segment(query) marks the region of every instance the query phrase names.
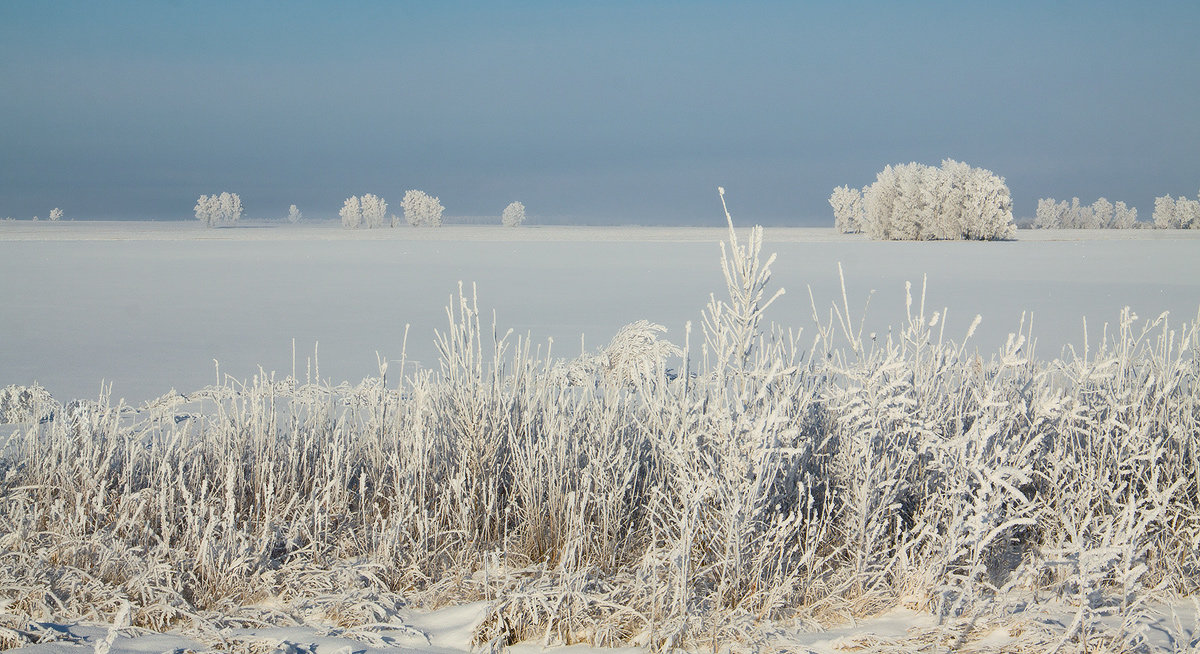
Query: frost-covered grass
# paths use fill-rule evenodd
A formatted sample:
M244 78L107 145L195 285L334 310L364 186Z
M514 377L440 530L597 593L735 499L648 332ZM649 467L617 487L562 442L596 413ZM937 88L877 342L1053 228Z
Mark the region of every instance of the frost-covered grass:
M369 630L409 604L433 607L483 600L491 603L474 639L492 646L536 637L547 642L633 643L659 648L761 642L776 624L827 625L904 606L934 615L940 625L920 635L926 642L963 645L998 622L1012 625L1016 647L1070 651L1136 651L1148 602L1200 592L1200 323L1137 318L1130 312L1095 341L1050 361L1029 356L1030 330L1015 332L996 352L982 356L945 330L944 315L927 310L922 293L909 293L904 325L872 339L845 295L828 309L812 302L812 324L799 332L769 322L773 288L758 229L738 237L730 227L721 263L728 289L712 299L698 322L671 345L654 323L633 323L598 353L559 360L484 319L473 292L461 292L436 340L437 366L413 368L403 354L357 386L325 384L310 371L223 382L188 395L168 394L137 409L108 401L76 402L6 430L0 473L0 646L34 639L29 620L114 620L124 609L133 627L181 630L216 644L229 627L323 623ZM1013 618L1029 607L1051 602L1070 606L1074 618L1064 627Z

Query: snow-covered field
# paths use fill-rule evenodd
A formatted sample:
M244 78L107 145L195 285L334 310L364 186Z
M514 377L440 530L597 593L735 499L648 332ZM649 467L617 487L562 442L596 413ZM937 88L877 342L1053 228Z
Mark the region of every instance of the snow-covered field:
M681 343L686 322L697 323L708 295L723 286L716 260L725 228L659 228L447 226L439 229L345 230L333 223L207 229L190 222L0 222L0 385L40 383L61 400L97 397L102 379L112 384L112 396L138 404L174 388L184 393L216 381L217 371L245 380L260 369L292 374L294 341L296 377L304 377L315 352L322 379L356 382L376 371L376 354L398 360L409 323L408 358L427 366L436 364L432 331L446 325L445 306L460 281L477 285L480 307L496 313L498 325L544 346L552 337L555 355L574 356L602 346L626 323L645 318L668 327L667 339ZM850 307L858 315L873 290L866 331L881 334L904 320L904 283L928 281L928 304L935 310L950 309L946 336L961 339L976 313L983 319L971 344L987 354L1019 327L1023 311L1032 314L1039 356L1056 357L1065 344L1083 348L1085 316L1092 339L1127 306L1144 318L1169 310L1174 321L1195 319L1200 303L1200 230L1021 231L1016 242L874 242L824 229L766 229L764 251L778 253L774 281L788 293L771 307L768 320L811 331L810 285L819 308L841 299L837 265L844 267Z
M723 651L1188 651L1200 644L1195 598L1200 590L1200 234L1023 232L1006 243L876 243L813 229L768 230L761 254L752 230L457 227L346 232L323 224L206 230L192 224L0 224L0 386L20 385L0 399L0 542L0 646L39 651L452 651L588 644ZM114 398L70 402L96 396L100 378L112 380Z

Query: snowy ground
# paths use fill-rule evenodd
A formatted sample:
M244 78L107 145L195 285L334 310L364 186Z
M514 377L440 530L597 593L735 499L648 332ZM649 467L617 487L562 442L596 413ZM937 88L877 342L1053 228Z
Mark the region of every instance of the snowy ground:
M377 372L376 354L399 359L406 324L410 324L408 360L436 366L432 331L445 325L444 306L460 281L477 284L481 308L494 309L499 327L552 346L556 354L572 356L603 345L620 326L642 317L666 325L669 339L682 343L686 322L697 324L708 293L723 287L717 261L724 228L446 226L440 229L344 230L332 223L250 225L210 230L189 222L38 222L0 222L0 385L42 383L59 401L97 396L102 379L111 383L113 396L138 404L174 388L186 392L214 382L218 373L246 379L262 368L305 378L315 352L321 379L356 381ZM836 265L845 269L850 308L857 316L874 289L866 326L881 335L904 317L904 281L918 290L927 275L929 307L950 309L946 337L960 339L976 313L984 319L972 342L988 355L1019 325L1022 312L1032 312L1039 357L1052 358L1068 343L1082 348L1086 316L1091 340L1128 305L1145 318L1168 310L1178 320L1194 318L1200 305L1200 231L1020 231L1017 242L880 243L816 228L767 229L765 251L778 253L774 282L789 292L770 309L769 319L794 328L812 325L808 285L824 315L841 296Z
M278 652L289 654L453 654L480 650L472 645L472 632L487 608L483 601L428 613L408 612L394 623L351 629L333 627L253 628L226 630L219 651ZM1019 646L1022 633L1047 625L1060 629L1072 619L1071 611L1051 605L1028 616L992 625L971 625L977 630L966 649L953 644L953 631L939 631L932 616L907 609L897 609L878 617L827 630L780 629L768 643L759 644L762 651L785 651L800 654L829 654L870 651L960 651L983 652L1031 651ZM213 651L202 642L182 635L156 633L138 629L115 629L108 625L62 625L45 623L40 626L54 641L10 650L22 654L69 654L77 651L120 654L176 653ZM1158 605L1145 620L1149 646L1164 652L1190 652L1200 637L1195 606L1181 603L1175 606ZM633 654L645 651L641 648L601 648L582 645L548 647L538 642L527 642L504 649L511 654L550 652L557 654ZM728 643L714 643L713 651L729 651Z
M0 223L0 385L42 382L59 400L94 395L102 378L112 381L114 395L139 403L174 387L189 392L216 381L215 358L222 374L245 378L261 367L288 375L352 381L377 372L375 352L398 359L406 322L411 324L408 358L435 367L431 332L445 322L444 305L460 281L479 283L481 306L495 308L500 329L512 328L569 356L601 344L621 325L642 317L666 324L674 341L683 341L686 321L697 322L708 293L723 287L716 264L722 229L458 227L347 232L331 225L260 226L207 230L185 223ZM976 312L986 317L973 342L987 355L1017 326L1022 311L1033 311L1041 358L1053 357L1067 342L1083 347L1083 316L1092 342L1126 304L1147 317L1169 310L1181 320L1194 317L1200 302L1200 232L1022 232L1018 241L1003 243L877 243L815 229L768 230L766 251L779 253L774 282L790 292L769 311L771 320L800 328L810 324L809 284L823 315L841 296L836 267L845 266L850 307L856 319L871 289L877 289L865 327L881 336L904 316L904 281L929 277L929 307L951 307L947 338L959 338ZM20 652L180 652L211 647L246 652L466 652L489 604L471 602L428 614L402 609L378 623L347 628L304 618L287 627L227 627L206 635L155 634L123 624L25 622L19 639L0 623L0 642L46 641ZM1074 623L1075 609L1054 599L1005 597L977 624L941 626L910 601L870 619L816 631L786 624L737 646L760 651L913 651L917 650L1028 651L1029 643L1052 643ZM1156 604L1140 618L1153 648L1183 652L1199 643L1195 603ZM517 645L512 651L541 651L543 643ZM16 605L0 596L0 618ZM1089 613L1088 621L1117 619Z

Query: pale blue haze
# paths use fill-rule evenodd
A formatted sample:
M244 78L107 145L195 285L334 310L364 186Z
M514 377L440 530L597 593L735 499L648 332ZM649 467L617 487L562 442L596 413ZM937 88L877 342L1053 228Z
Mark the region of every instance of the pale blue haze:
M0 2L0 217L32 218L60 205L70 218L189 218L196 195L225 190L240 193L249 217L283 217L293 202L309 217L333 217L345 196L364 193L384 195L395 206L409 187L440 196L450 215L498 214L512 200L524 201L532 218L617 223L719 223L715 186L724 185L739 218L771 224L830 224L829 191L837 184L864 185L887 163L958 159L1007 177L1019 215L1032 215L1038 197L1125 200L1149 219L1154 195L1197 195L1200 176L1200 2L779 3L615 2L400 3L44 2Z

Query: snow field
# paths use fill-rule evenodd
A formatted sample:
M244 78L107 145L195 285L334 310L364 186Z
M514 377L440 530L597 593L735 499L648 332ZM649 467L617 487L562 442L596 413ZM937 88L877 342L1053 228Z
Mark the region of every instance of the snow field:
M332 385L306 373L229 379L187 395L169 393L136 409L104 398L48 408L54 417L9 428L0 458L0 638L4 647L28 643L30 620L113 620L125 609L132 627L178 631L213 646L236 628L322 624L365 629L397 620L407 608L486 602L471 640L489 648L522 641L699 648L722 642L750 649L780 625L820 626L905 608L936 618L913 639L986 649L997 625L1007 626L1006 650L1129 651L1147 648L1146 616L1153 601L1197 595L1200 572L1200 334L1197 323L1135 318L1131 311L1090 344L1047 361L1030 356L1030 330L1018 329L998 351L982 354L944 333L944 314L928 309L919 290L907 294L904 324L872 339L846 292L830 307L811 305L814 327L797 332L768 321L776 293L758 229L740 240L731 228L721 261L726 289L672 345L653 322L632 323L598 353L568 360L546 356L529 339L489 324L468 286L451 303L435 344L437 365L412 367L403 353L358 385ZM1018 617L1049 603L1068 605L1072 619L1060 625ZM684 366L670 371L675 351Z

